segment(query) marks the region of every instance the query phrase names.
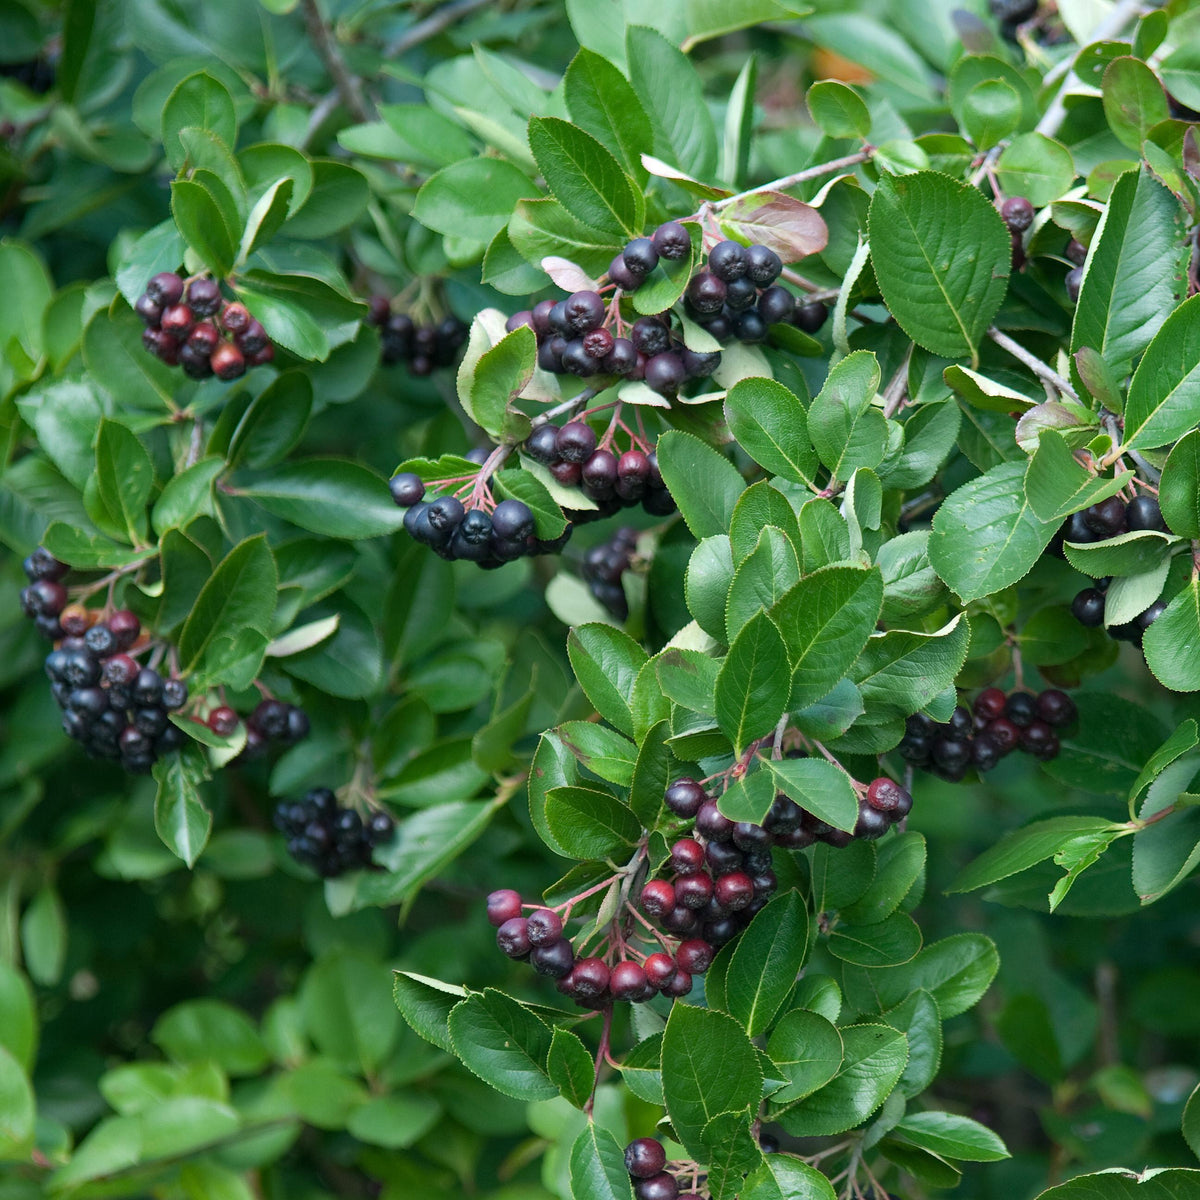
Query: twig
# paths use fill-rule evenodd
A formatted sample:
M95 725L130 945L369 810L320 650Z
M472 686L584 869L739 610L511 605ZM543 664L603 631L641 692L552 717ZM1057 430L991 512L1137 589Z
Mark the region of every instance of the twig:
M334 82L341 101L358 122L363 123L374 119L373 107L364 98L361 87L361 82L349 69L336 42L322 16L316 0L301 0L306 30L309 38Z
M307 150L319 129L341 102L341 92L335 88L323 96L311 111L303 136L298 146L301 151Z
M1040 380L1051 385L1062 395L1078 401L1078 395L1070 383L1046 364L993 325L987 330L988 337L996 344L1028 367Z
M1058 131L1067 115L1065 98L1072 87L1078 85L1080 81L1074 67L1084 46L1080 46L1071 60L1071 66L1048 108L1035 128L1035 132L1052 138ZM1090 45L1107 40L1119 33L1126 23L1139 15L1143 7L1142 0L1120 0L1108 16L1095 27L1086 40L1085 45Z
M862 151L814 166L714 202L707 206L712 211L718 211L736 202L761 192L781 190L811 179L815 179L864 162L870 159L873 149L866 149Z
M487 6L492 0L453 0L453 2L439 5L430 16L412 26L386 46L384 53L387 58L393 58L436 36L462 17Z
M911 343L902 362L887 385L883 394L884 404L883 411L885 418L893 418L905 399L908 372L913 348Z

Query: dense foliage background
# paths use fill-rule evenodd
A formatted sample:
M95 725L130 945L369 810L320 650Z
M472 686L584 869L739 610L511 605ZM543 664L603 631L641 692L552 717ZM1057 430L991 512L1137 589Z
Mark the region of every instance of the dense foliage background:
M0 5L0 568L9 602L0 606L0 1200L47 1195L209 1198L344 1196L629 1199L620 1150L632 1137L661 1136L716 1197L1200 1197L1200 928L1195 917L1200 755L1200 303L1198 289L1200 14L1190 3L729 0L405 3L7 0ZM496 945L483 897L500 887L557 905L583 892L571 931L632 941L638 920L621 907L686 829L661 801L669 780L705 776L728 816L761 823L779 791L820 819L833 842L774 852L779 891L687 995L585 1013ZM693 248L613 304L615 326L674 307L674 334L698 357L718 346L682 294L716 241L766 242L786 263L781 284L830 308L721 346L721 366L675 389L547 372L530 326L504 318L597 283L626 242L685 219ZM72 569L65 582L93 615L131 609L151 636L142 659L188 682L180 742L130 772L65 738L21 564L40 544ZM1011 754L993 770L915 770L900 741L990 687L1068 690L1080 714L1055 757ZM137 307L153 275L211 276L260 323L275 355L227 383L146 352ZM399 468L484 505L508 496L529 504L543 544L576 526L560 553L522 556L491 572L415 542L385 483ZM609 510L516 449L546 412L560 422L586 408L598 437L650 450L675 503ZM331 787L344 807L395 818L370 867L320 876L289 852L274 810ZM853 780L901 779L916 801L900 831L834 848L860 818ZM1134 494L1160 497L1164 525L1085 525L1079 513ZM275 699L308 715L307 737L269 743L260 705ZM597 590L593 554L627 524L618 592ZM412 351L371 296L432 332ZM1081 624L1073 599L1099 579L1104 623ZM1029 219L996 211L1012 195L1030 201Z

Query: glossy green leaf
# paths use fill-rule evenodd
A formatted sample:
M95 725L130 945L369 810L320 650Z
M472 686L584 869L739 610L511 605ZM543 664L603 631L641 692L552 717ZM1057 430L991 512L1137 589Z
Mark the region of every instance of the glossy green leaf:
M768 1030L793 986L806 957L808 942L808 912L798 892L786 892L772 899L753 919L737 941L729 965L726 984L726 1011L737 1020L752 1038Z
M746 623L734 639L716 680L715 700L717 720L722 730L730 739L740 756L751 740L770 734L787 705L791 683L787 648L778 630L766 613L760 612Z
M1130 384L1125 416L1124 446L1155 447L1176 441L1200 423L1200 305L1194 296L1170 314L1146 349Z
M480 994L471 994L450 1011L448 1025L454 1051L469 1069L497 1091L520 1100L543 1100L558 1095L558 1089L547 1076L545 1066L552 1039L550 1028L526 1006L490 987Z

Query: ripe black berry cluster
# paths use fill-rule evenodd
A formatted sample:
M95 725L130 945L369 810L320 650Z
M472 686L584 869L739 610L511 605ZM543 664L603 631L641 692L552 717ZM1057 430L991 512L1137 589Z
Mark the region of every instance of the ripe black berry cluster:
M69 737L79 742L90 756L118 761L125 770L137 774L148 773L159 757L179 749L187 738L169 719L169 714L182 708L188 700L188 688L182 680L139 664L134 654L148 644L135 613L117 609L103 619L98 611L68 602L68 592L62 581L69 569L40 547L23 564L30 582L20 595L23 612L34 620L40 633L56 643L44 662L53 696L63 712L62 729Z
M694 779L682 778L668 786L663 802L674 815L693 823L693 835L677 838L661 875L646 882L628 916L639 923L618 936L607 936L603 954L579 958L563 927L574 900L552 909L523 904L519 893L505 888L487 896L488 919L497 929L497 945L509 957L531 963L536 972L558 980L558 990L584 1007L601 1008L615 1001L644 1002L659 994L677 999L692 990L694 976L708 970L717 949L735 939L778 888L771 848L802 849L819 840L840 848L857 838L877 839L911 810L912 797L891 779L878 778L861 792L858 821L853 833L835 829L779 794L761 825L730 820L719 811L717 801Z
M1141 495L1126 503L1118 497L1112 497L1073 515L1067 520L1051 549L1060 555L1062 540L1084 544L1102 541L1128 531L1149 530L1168 531L1157 500L1149 495ZM1095 628L1103 625L1105 616L1105 595L1111 582L1110 576L1095 581L1074 596L1071 608L1076 619L1085 626ZM1144 633L1167 608L1166 600L1158 599L1130 621L1108 627L1108 634L1117 640L1130 641L1140 646Z
M381 360L385 366L404 363L411 375L428 376L435 368L452 366L467 339L469 327L453 314L449 315L436 324L417 324L409 314L391 311L391 303L387 297L378 295L370 298L367 323L380 329L381 343Z
M240 302L226 303L216 281L202 276L186 281L172 271L155 274L133 307L146 325L142 340L145 348L169 366L179 365L190 378L200 380L213 376L228 381L241 377L248 368L272 362L275 348L261 325Z
M695 1192L680 1193L677 1177L667 1170L666 1152L661 1142L654 1138L643 1137L632 1140L625 1148L624 1160L637 1200L701 1200L700 1194Z
M565 510L568 519L577 524L613 515L624 507L630 507L640 502L647 513L657 516L671 515L677 507L662 479L655 452L635 447L619 455L607 446L599 446L595 431L582 420L573 420L560 427L548 422L536 427L521 449L532 460L546 466L559 485L578 488L599 507L587 510Z
M310 720L301 708L270 697L261 700L245 721L246 729L246 743L232 763L238 765L262 757L273 743L288 747L306 738L310 730ZM208 710L205 722L211 731L223 737L232 735L243 718L231 707L223 704Z
M616 530L608 541L589 549L584 556L582 573L592 595L617 621L624 621L628 616L628 603L621 581L621 576L629 567L636 548L638 531L625 525Z
M962 780L971 767L982 774L994 768L1003 757L1018 749L1046 762L1056 757L1060 750L1059 732L1069 729L1077 719L1076 705L1066 693L1052 688L1035 695L1024 690L1007 693L993 686L978 693L971 709L958 705L947 723L935 723L921 713L908 718L905 735L899 745L900 754L909 762L954 783Z
M287 851L297 862L312 869L323 878L334 878L348 871L370 867L373 849L390 841L396 831L392 816L381 809L371 812L365 822L357 809L339 806L334 792L330 788L318 787L309 790L301 802L283 802L276 806L273 817L274 826L287 837Z

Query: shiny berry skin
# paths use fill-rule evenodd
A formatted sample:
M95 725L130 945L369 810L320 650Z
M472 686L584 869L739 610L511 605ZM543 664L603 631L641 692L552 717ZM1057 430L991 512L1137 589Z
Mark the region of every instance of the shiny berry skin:
M1034 219L1035 211L1029 200L1021 196L1013 196L1006 199L1000 207L1000 215L1010 230L1019 233L1029 229Z
M684 347L679 353L688 379L709 378L721 364L722 356L720 351L700 352Z
M689 939L680 943L676 951L676 962L679 968L691 975L703 974L711 964L714 956L712 946L707 942L701 939Z
M673 957L660 952L649 955L643 964L648 979L655 987L660 989L670 982L677 969Z
M198 317L204 318L214 315L218 310L222 301L220 289L215 281L205 278L199 278L191 281L187 288L187 303Z
M182 341L190 331L194 323L194 315L188 305L178 304L165 309L160 322L160 326L163 332L176 341Z
M680 260L687 256L691 249L691 238L685 226L678 222L672 221L661 225L655 230L650 239L659 256L669 260Z
M527 919L527 936L532 946L543 946L558 940L562 935L563 926L560 918L557 913L549 909L541 908L531 913Z
M1084 626L1095 628L1101 626L1104 621L1105 599L1103 594L1095 588L1084 588L1074 597L1071 604L1071 610L1076 619Z
M667 808L676 815L683 818L695 817L704 803L708 800L707 794L699 783L687 776L677 780L668 787L664 796L664 802Z
M650 472L650 467L648 459L645 453L639 450L629 450L622 454L617 461L616 470L618 479L630 480L634 479L643 483L647 480Z
M1167 605L1166 601L1159 599L1152 604L1135 618L1134 624L1141 630L1147 629L1166 611Z
M559 460L556 443L559 430L553 424L546 423L535 428L523 446L525 452L531 459L544 465L550 465Z
M588 290L572 293L564 303L564 316L569 329L576 334L584 334L601 326L604 320L605 312L604 302L596 292Z
M764 245L755 244L745 249L746 276L759 287L768 288L780 275L783 265L777 253Z
M648 881L642 889L639 899L640 906L646 914L658 918L663 918L676 907L678 902L676 888L666 880L657 879Z
M749 905L754 897L753 879L748 875L739 871L718 877L713 888L713 897L723 907L731 911L739 911Z
M586 488L602 492L611 492L617 480L617 457L609 449L598 449L581 465L581 481Z
M585 353L589 358L603 360L610 354L615 343L615 338L609 330L602 328L590 331L582 338L582 346Z
M612 347L601 363L602 370L606 373L624 376L630 374L636 367L638 363L638 353L633 344L629 339L621 337L613 339Z
M727 842L732 841L734 822L720 813L716 800L708 799L700 807L696 815L696 830L710 842Z
M708 269L717 278L727 283L742 278L746 273L748 265L746 260L745 249L741 244L730 240L718 242L708 253Z
M178 275L172 272L162 272L152 277L146 287L146 294L164 308L178 304L183 295L184 285L183 279Z
M1126 528L1126 505L1119 497L1113 496L1083 510L1083 520L1098 538L1104 539L1117 535Z
M238 378L246 372L246 363L245 358L241 350L231 343L226 342L218 346L211 355L210 361L213 373L220 379L228 381Z
M582 338L575 338L568 341L561 354L561 363L563 371L581 377L585 377L595 373L599 368L599 362L587 353Z
M725 283L715 275L705 270L693 276L689 282L686 294L688 301L697 313L706 314L717 314L724 304L726 295Z
M792 315L792 324L804 332L814 334L824 325L828 317L828 308L823 304L816 301L808 301L797 304Z
M103 677L109 683L120 687L130 685L136 677L140 669L136 660L126 654L118 654L109 658L105 663L103 670Z
M912 797L908 791L899 784L887 777L880 777L873 780L868 787L864 801L871 807L881 813L885 814L892 820L898 820L907 815L912 806Z
M157 329L161 320L163 309L149 294L140 295L134 305L134 310L146 326Z
M408 507L421 501L425 493L425 484L417 474L412 472L405 472L392 476L389 482L389 490L392 498L396 505L402 507Z
M162 681L161 705L169 712L178 711L187 703L189 693L187 686L183 681L177 678L167 678Z
M740 869L744 865L745 857L731 841L720 841L710 840L707 845L705 851L705 860L711 871L717 874L723 874Z
M231 707L221 706L212 710L207 717L207 724L210 730L219 736L226 737L231 735L237 728L239 721L238 715Z
M1076 239L1072 238L1068 243L1065 249L1065 257L1077 267L1082 267L1086 260L1088 252L1088 248Z
M624 1159L627 1172L633 1179L646 1179L656 1175L663 1171L667 1162L664 1146L656 1139L645 1137L632 1140L625 1149Z
M1064 281L1066 292L1071 303L1077 303L1081 288L1084 273L1082 267L1075 267L1066 274Z
M1058 689L1048 689L1037 695L1037 716L1051 727L1060 728L1071 725L1077 718L1078 714L1076 706L1070 696Z
M986 733L982 733L973 739L971 749L971 764L981 773L989 771L997 765L1002 755L999 747L993 738Z
M117 610L110 614L107 623L117 641L119 649L125 650L132 646L140 634L141 630L140 620L134 613L128 610Z
M634 1194L637 1200L677 1200L679 1192L678 1184L674 1176L664 1171L649 1178L638 1181L634 1187Z
M985 729L984 734L994 742L1002 755L1009 753L1016 748L1020 738L1020 728L1005 716L992 720Z
M556 481L565 486L578 486L581 480L581 469L579 463L564 461L560 461L550 465L549 470Z
M749 822L737 822L734 827L732 835L732 841L737 848L745 852L760 851L768 850L771 844L771 835L763 826Z
M666 351L670 344L670 337L667 327L655 317L641 317L634 322L630 329L630 339L634 348L640 353L650 357Z
M550 942L535 946L530 955L530 963L538 974L557 979L562 979L569 975L574 965L574 953L570 941L561 937Z
M607 273L609 280L623 292L631 292L636 291L644 281L644 275L638 274L627 266L622 254L618 253L611 261Z
M516 917L508 920L498 927L496 937L497 945L504 954L511 958L521 958L528 954L532 948L528 938L526 918Z
M633 1000L641 995L649 983L645 971L641 965L631 960L625 960L618 963L611 968L609 982L609 989L614 998L620 1000Z
M640 279L645 279L658 266L659 254L651 238L636 238L627 244L622 253L622 259L629 272Z
M1005 715L1011 722L1019 728L1026 728L1036 719L1037 705L1035 696L1027 692L1014 692L1007 699L1005 709Z
M492 514L492 530L496 537L509 540L523 540L534 532L534 517L528 506L522 501L510 499L502 501L498 504Z
M976 715L985 719L990 720L1003 714L1005 708L1006 698L1005 693L1000 688L988 688L980 692L974 700L973 709Z
M594 999L600 997L609 989L610 968L598 957L577 959L569 977L573 993L582 998Z
M940 766L951 769L965 765L970 759L970 743L965 739L944 737L934 741L932 749L932 755L934 762Z
M859 806L859 814L853 832L855 837L867 840L873 840L882 836L890 827L891 822L888 815L872 806L867 800L863 798Z
M1126 523L1130 531L1151 530L1164 530L1165 526L1159 503L1154 497L1147 495L1139 495L1126 506Z
M1045 722L1036 719L1021 730L1020 739L1020 748L1028 753L1036 755L1048 745L1050 739L1054 736L1052 728Z
M678 904L697 912L706 907L714 894L714 884L710 875L702 870L678 877L674 885L674 896Z
M271 343L264 327L256 319L251 319L246 328L236 339L238 347L248 357L258 354Z
M506 922L521 915L522 905L519 893L511 889L499 889L489 894L487 898L487 916L489 923L498 928Z
M672 933L681 934L689 933L695 930L699 922L699 918L696 912L678 904L672 911L664 916L661 920L664 929Z
M556 439L556 448L559 458L565 462L582 464L596 449L596 436L593 430L583 422L573 421L561 427L558 431Z
M221 313L220 322L224 329L235 335L243 333L248 327L252 318L245 306L239 302L234 302L225 306Z

